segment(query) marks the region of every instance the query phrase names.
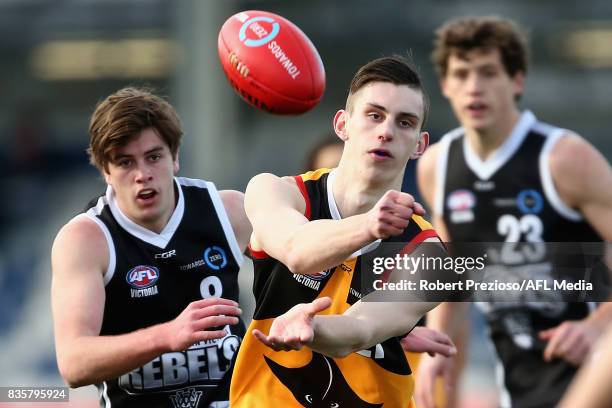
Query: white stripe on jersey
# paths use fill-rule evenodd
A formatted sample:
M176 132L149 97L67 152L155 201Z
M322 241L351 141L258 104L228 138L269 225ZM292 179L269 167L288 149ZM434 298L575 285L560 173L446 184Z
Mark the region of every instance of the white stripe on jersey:
M539 156L539 164L540 176L542 183L544 192L548 201L558 214L567 219L576 222L580 221L583 219L581 214L565 204L560 197L554 185L550 169L550 153L555 145L564 135L567 131L561 128L557 128L544 124L539 124L536 129L546 135L546 140Z
M91 208L85 213L79 215L85 216L95 222L101 229L106 239L109 253L108 265L107 270L104 274L104 278L103 280L105 287L110 281L114 275L116 264L116 255L114 243L110 232L105 224L96 216L100 215L106 203L105 197L100 197L97 202L96 206Z
M433 211L434 215L442 217L444 209L444 193L446 178L446 174L448 163L448 158L451 142L456 139L462 136L464 132L462 128L457 128L444 135L439 142L441 145L441 150L436 165L435 183Z

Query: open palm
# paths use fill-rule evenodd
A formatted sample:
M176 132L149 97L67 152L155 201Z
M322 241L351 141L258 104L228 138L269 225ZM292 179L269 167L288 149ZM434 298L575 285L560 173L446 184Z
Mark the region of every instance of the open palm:
M328 308L331 304L331 299L327 297L317 299L310 303L304 304L298 304L282 315L274 319L267 337L261 331L254 329L253 334L257 339L267 346L277 351L299 350L311 343L314 338L314 332L313 321L316 314Z

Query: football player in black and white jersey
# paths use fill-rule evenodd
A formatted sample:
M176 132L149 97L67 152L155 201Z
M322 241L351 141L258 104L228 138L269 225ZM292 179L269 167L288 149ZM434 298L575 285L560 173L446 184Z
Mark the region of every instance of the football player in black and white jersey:
M244 325L239 318L237 274L251 231L243 206L243 194L236 191L217 191L211 182L175 177L179 169L178 152L182 134L180 121L174 109L168 102L145 89L123 88L98 104L90 122L90 161L100 170L108 186L106 193L93 202L88 210L72 219L59 232L52 248L52 302L58 367L65 382L73 388L94 383L99 387L101 406L158 407L226 407L234 354L244 334Z
M424 154L418 164L418 183L423 196L431 211L435 228L445 240L463 242L612 242L612 171L606 159L586 140L573 132L542 123L529 111L520 112L517 102L523 91L527 65L527 44L521 29L512 21L494 17L453 19L437 31L432 57L438 73L443 94L448 100L462 127L447 134ZM516 308L492 301L486 311L490 331L501 365L502 406L547 408L556 405L574 374L611 317L611 304L607 303L592 312L586 303L553 302L554 311L538 310L537 304ZM420 407L433 408L432 396L434 379L452 372L451 360L425 356L419 368L415 394ZM453 337L464 321L460 315L466 311L466 304L442 304L428 315L428 325Z

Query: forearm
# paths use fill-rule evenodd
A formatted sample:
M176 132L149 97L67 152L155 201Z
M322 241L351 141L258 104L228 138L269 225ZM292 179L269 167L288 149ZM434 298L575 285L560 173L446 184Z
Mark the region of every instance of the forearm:
M460 337L464 331L461 330L466 320L469 309L469 303L465 302L443 302L433 309L427 314L427 327L439 331L448 335L455 343Z
M587 322L602 331L609 327L612 320L612 302L607 301L600 306L592 313L587 318Z
M170 350L168 344L165 333L165 324L160 324L126 334L110 336L80 336L68 341L58 342L57 351L58 364L61 375L70 387L77 387L92 384L120 376L144 365L163 353Z
M306 223L301 226L291 235L283 249L279 248L279 252L284 249L285 263L293 273L310 274L320 272L338 265L364 246L375 240L363 227L365 216L359 215L340 220L318 220Z
M344 357L353 352L365 349L372 345L371 334L365 326L364 322L359 319L342 315L327 315L323 316L315 316L313 324L314 334L314 339L308 346L313 350L331 357L340 358Z
M351 353L369 348L390 338L401 336L408 332L416 325L418 321L434 304L429 303L391 302L377 301L365 302L360 301L347 310L343 315L316 315L313 324L314 338L309 347L318 352L334 357L343 357Z
M600 341L594 355L587 364L583 366L575 378L559 406L559 408L586 407L599 408L609 407L612 402L612 394L609 390L609 374L612 367L612 348L608 346L612 343L612 326L610 326Z

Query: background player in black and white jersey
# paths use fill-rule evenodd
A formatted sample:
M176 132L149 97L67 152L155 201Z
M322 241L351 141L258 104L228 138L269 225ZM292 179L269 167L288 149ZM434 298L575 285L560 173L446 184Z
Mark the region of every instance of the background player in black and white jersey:
M419 161L418 180L422 195L432 212L434 227L445 240L469 242L551 242L612 241L612 172L604 157L587 141L575 133L538 122L530 111L520 112L517 102L523 92L527 65L527 44L521 29L510 20L488 18L466 18L450 21L437 30L433 58L439 76L442 92L449 102L462 127L443 137L441 142L432 146ZM553 406L558 401L578 365L582 362L610 318L610 304L605 304L589 315L585 304L557 304L562 314L554 316L531 309L509 310L506 305L494 305L489 314L489 321L497 351L505 370L505 386L510 393L502 405L529 407ZM434 378L450 373L451 360L424 356L418 375L415 394L421 407L430 408L433 404L432 397ZM428 316L428 325L455 337L467 305L442 304Z
M75 217L59 231L52 248L52 300L57 358L60 373L71 387L99 383L103 403L119 406L208 406L215 401L227 401L227 396L214 396L215 388L229 370L227 363L240 340L232 339L230 349L224 350L215 341L229 335L241 337L245 328L240 329L236 274L251 231L243 206L243 194L236 191L216 191L212 183L174 177L179 169L178 153L182 132L180 121L173 107L163 99L144 89L126 88L113 93L98 105L90 122L90 160L100 171L108 185L108 190L87 213ZM213 351L203 346L213 343Z

